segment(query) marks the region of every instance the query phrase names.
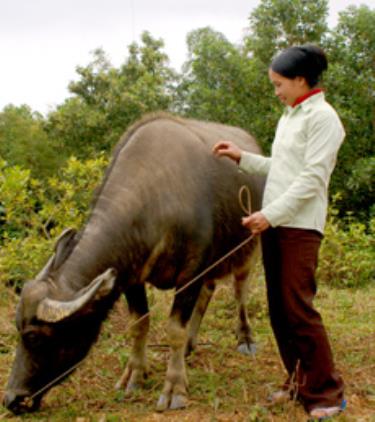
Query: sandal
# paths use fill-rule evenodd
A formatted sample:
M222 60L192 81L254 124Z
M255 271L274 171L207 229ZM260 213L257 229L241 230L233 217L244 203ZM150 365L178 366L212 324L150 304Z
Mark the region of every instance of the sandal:
M311 419L308 420L312 421L317 420L322 421L326 419L328 419L341 413L346 407L346 400L343 400L340 406L324 407L318 407L310 411L309 415Z
M285 403L291 400L291 396L290 391L286 390L278 390L270 395L269 397L268 395L267 401L272 405L280 404Z

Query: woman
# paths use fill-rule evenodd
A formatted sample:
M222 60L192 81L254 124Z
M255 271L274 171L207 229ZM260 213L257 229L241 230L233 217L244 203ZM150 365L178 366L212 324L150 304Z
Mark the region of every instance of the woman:
M272 401L278 402L297 397L312 418L322 418L335 415L344 408L343 392L344 388L342 379L335 369L327 335L320 315L313 306L313 299L316 293L315 273L319 249L323 233L327 209L327 192L330 177L335 165L337 153L345 135L343 127L335 111L325 100L324 94L318 86L322 74L328 67L326 56L320 48L312 45L290 47L279 54L272 62L269 69L269 77L275 89L275 94L286 107L277 127L271 157L265 157L242 151L232 142L222 141L214 146L213 152L218 156L226 156L237 162L242 171L267 175L262 210L243 218L242 224L256 234L262 233L263 262L265 270L270 319L281 357L289 376L282 389L271 396Z

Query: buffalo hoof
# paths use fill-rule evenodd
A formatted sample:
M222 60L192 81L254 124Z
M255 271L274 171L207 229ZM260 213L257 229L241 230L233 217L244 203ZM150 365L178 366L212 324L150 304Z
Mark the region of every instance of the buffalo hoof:
M119 390L125 389L125 395L128 396L132 395L138 389L142 388L144 380L147 378L147 371L143 369L135 369L130 366L127 366L123 374L118 382L116 384L114 389Z
M184 395L178 394L172 395L170 398L169 395L162 393L164 394L161 394L157 403L157 405L156 409L158 412L162 412L168 409L175 410L182 409L187 407L187 397Z
M122 381L118 381L115 386L115 390L120 391L120 390L124 390L125 392L125 396L128 397L132 395L135 391L141 389L143 385L139 382L131 382L129 381L125 386L120 382Z
M157 404L156 409L158 412L162 412L168 409L169 405L169 399L167 395L163 394L161 394L158 400Z
M187 400L186 396L180 395L173 395L172 398L170 406L170 409L174 410L181 409L187 407Z
M129 398L130 397L138 390L142 389L143 385L140 383L130 382L126 385L125 392L125 397Z
M238 352L244 355L250 356L254 356L256 353L256 347L255 343L240 343L237 348Z

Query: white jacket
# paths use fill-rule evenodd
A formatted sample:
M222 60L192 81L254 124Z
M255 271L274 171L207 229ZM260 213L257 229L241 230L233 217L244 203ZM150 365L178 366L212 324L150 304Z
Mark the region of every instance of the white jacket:
M282 226L317 230L323 234L327 211L328 195L328 187L331 174L335 166L337 154L345 136L345 132L341 122L336 112L325 100L324 93L320 92L308 98L294 108L287 106L278 124L272 148L271 157L265 157L246 152L242 153L239 165L242 170L248 173L255 173L267 175L263 202L262 213L273 227Z

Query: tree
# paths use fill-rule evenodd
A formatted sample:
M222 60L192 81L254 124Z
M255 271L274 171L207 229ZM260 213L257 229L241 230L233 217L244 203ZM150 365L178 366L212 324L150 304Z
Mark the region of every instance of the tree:
M53 142L49 139L43 127L44 123L43 116L38 113L33 112L29 107L25 105L18 107L11 105L7 105L0 114L0 155L2 159L7 161L9 165L17 165L25 169L29 169L34 176L45 177L51 174L57 169L60 158L55 151Z
M164 41L153 39L148 32L144 32L141 39L142 44L133 43L128 47L129 55L119 69L111 65L103 50L98 49L93 52L93 61L84 67L77 67L78 80L70 83L69 90L74 95L48 116L47 132L70 152L79 156L86 156L91 152L110 149L129 125L145 113L160 110L168 110L171 106L173 98L173 85L176 79L176 75L168 65L168 58L162 50Z
M241 112L235 101L236 91L243 81L244 72L242 72L240 53L222 34L207 27L190 32L187 37L188 54L189 58L183 67L183 81L179 88L181 111L192 117L217 120L224 122L236 120Z
M187 116L207 120L212 120L241 127L253 134L265 146L269 145L273 130L272 124L268 124L268 117L273 116L272 110L276 103L270 97L270 84L260 68L258 61L249 59L243 49L232 45L221 33L208 28L201 28L188 34L187 40L189 60L183 66L182 81L178 88L179 94L179 111Z
M259 6L251 13L249 32L245 40L245 46L252 60L257 59L267 68L275 53L294 44L314 43L323 46L329 58L329 70L324 76L323 84L328 101L336 108L344 124L347 135L344 143L339 153L338 162L332 178L331 193L341 192L341 201L340 206L343 214L347 211L353 211L356 216L367 220L371 209L375 209L372 189L364 189L370 177L375 175L371 170L374 156L375 98L374 92L375 82L375 33L372 29L375 25L375 13L365 6L357 7L352 6L340 13L338 25L333 31L329 31L326 23L328 0L309 1L305 0L262 0Z
M194 117L214 120L239 126L251 132L262 145L266 153L270 149L277 120L280 114L281 108L273 94L272 87L268 80L268 67L272 57L278 50L295 43L320 42L327 30L326 17L328 13L327 0L308 1L304 0L263 0L250 16L250 28L242 46L234 46L221 34L209 28L204 28L191 32L187 39L189 59L185 65L181 83L179 87L179 111Z
M329 100L335 105L344 124L346 132L346 138L340 151L338 165L333 177L332 184L333 190L342 192L342 198L340 204L342 212L351 211L365 220L375 211L374 193L371 187L371 180L374 180L375 172L373 165L375 157L375 31L375 11L365 6L356 7L352 6L340 13L337 27L332 31L326 42L326 47L331 64L325 83Z
M303 44L309 42L320 44L328 29L326 21L328 13L328 0L261 0L260 4L251 14L249 19L250 23L249 34L246 39L246 46L249 51L263 62L267 67L276 52L295 44Z

